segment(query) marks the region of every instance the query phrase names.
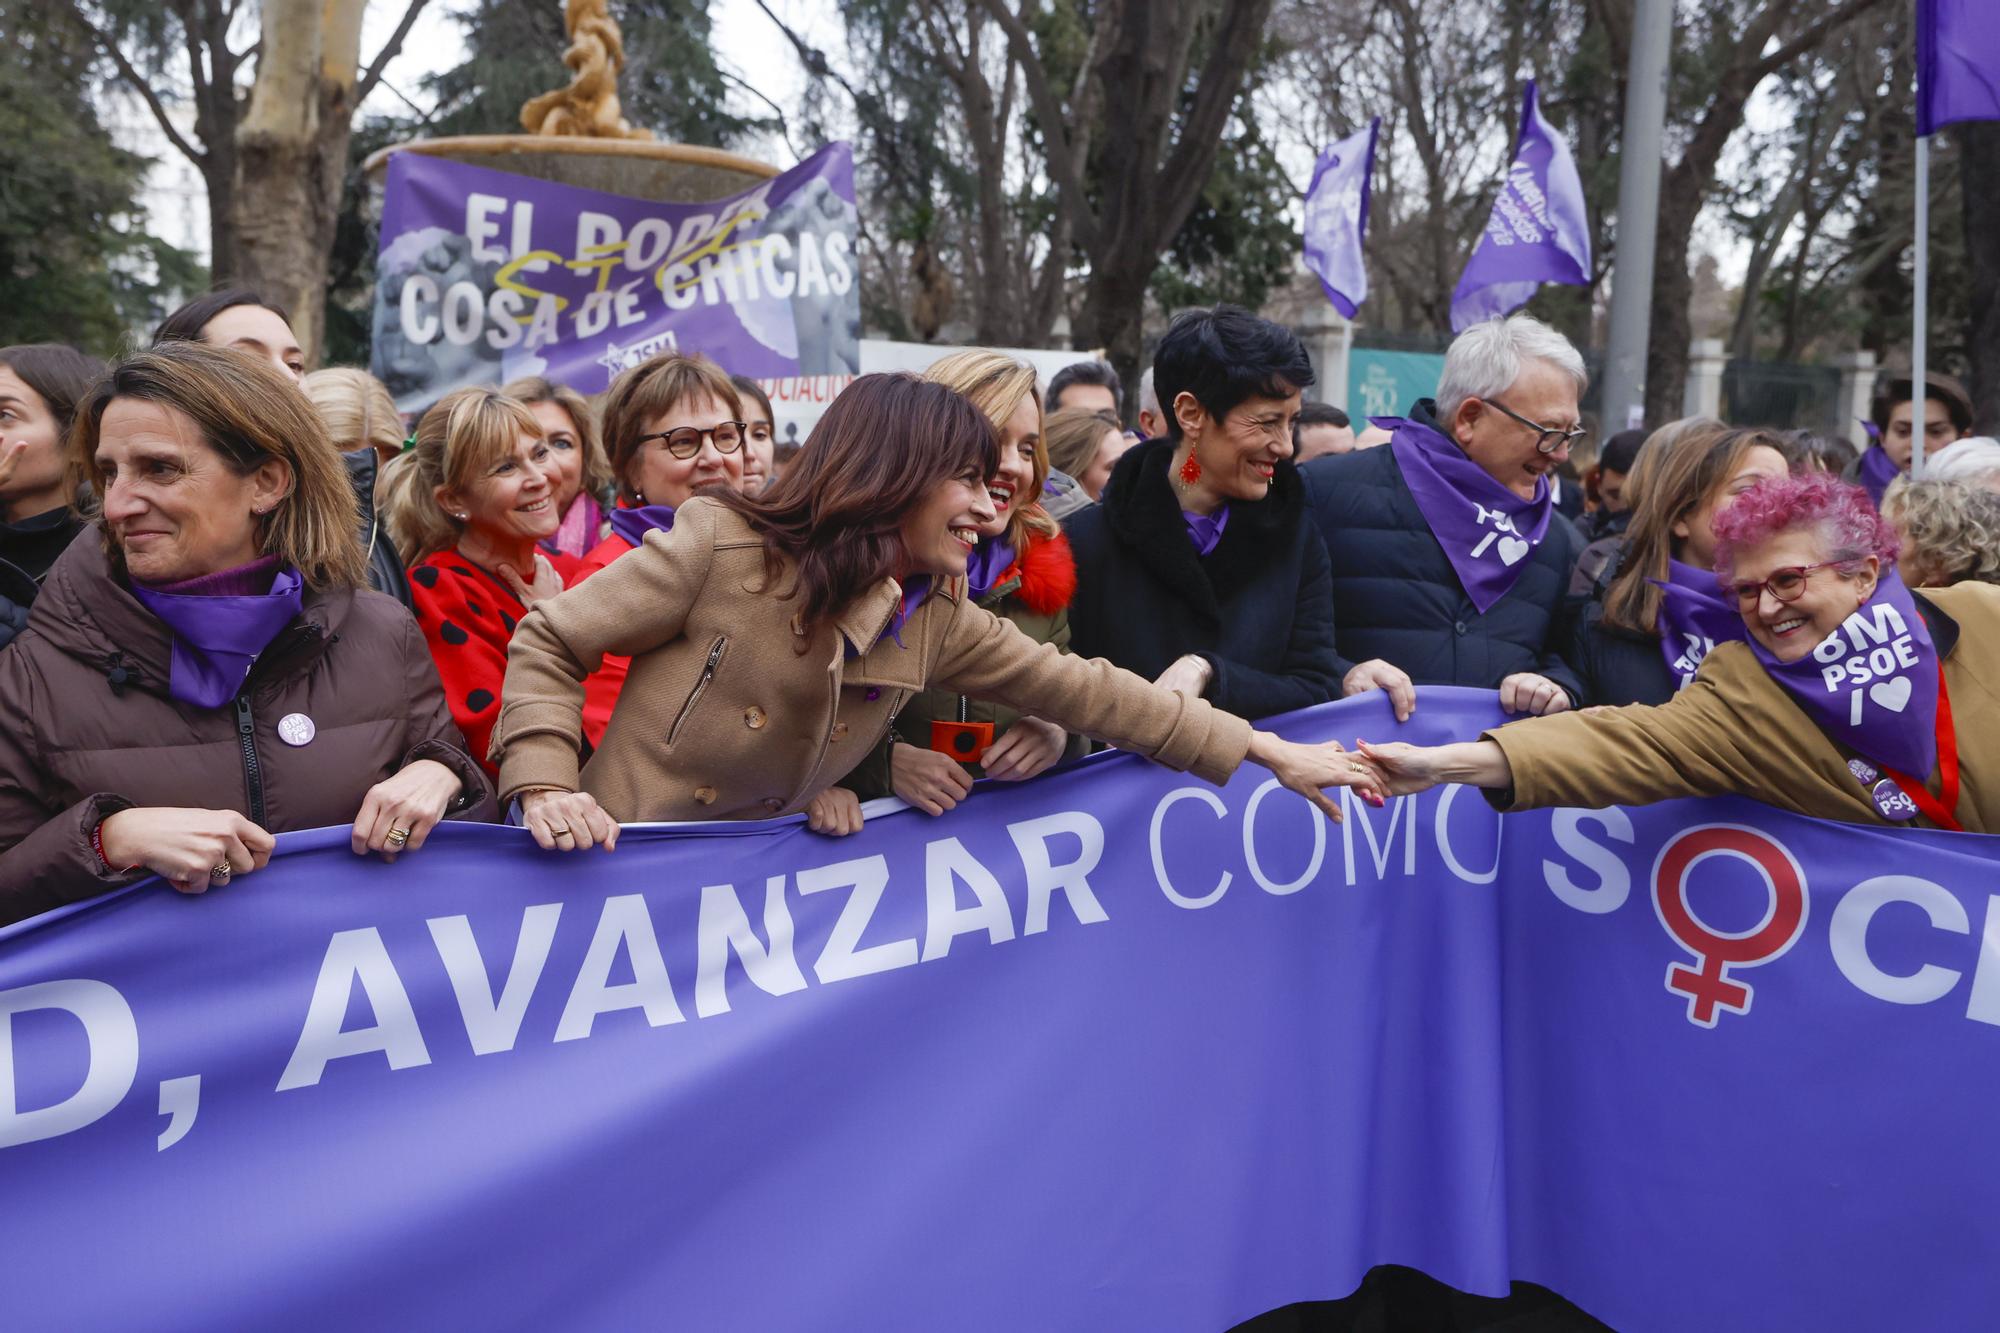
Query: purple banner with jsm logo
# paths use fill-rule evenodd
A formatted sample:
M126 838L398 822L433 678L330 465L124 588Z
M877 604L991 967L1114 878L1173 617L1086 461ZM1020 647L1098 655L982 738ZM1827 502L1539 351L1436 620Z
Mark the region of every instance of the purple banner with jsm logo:
M743 193L707 203L669 204L578 188L405 151L389 159L377 274L371 367L406 412L419 410L455 388L541 374L589 394L601 391L618 372L668 349L705 353L733 372L756 378L851 375L858 372L860 322L852 155L847 143L833 143L797 167Z
M1115 753L1019 786L985 784L947 817L884 813L843 841L785 823L629 829L615 854L543 855L519 829L446 825L395 866L353 857L344 830L284 836L270 867L196 898L152 885L0 932L0 1308L9 1329L547 1328L1217 1330L1288 1302L1345 1295L1374 1263L1410 1264L1476 1293L1542 1282L1621 1330L1978 1328L1999 1304L2000 907L1994 838L1820 824L1738 800L1497 816L1476 792L1452 786L1330 821L1252 765L1222 790ZM1500 720L1490 693L1428 689L1400 728L1379 693L1276 720L1295 738L1457 739Z

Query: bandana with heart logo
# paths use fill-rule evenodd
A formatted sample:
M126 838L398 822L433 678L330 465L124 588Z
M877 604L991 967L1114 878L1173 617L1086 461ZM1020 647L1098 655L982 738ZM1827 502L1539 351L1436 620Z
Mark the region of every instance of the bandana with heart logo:
M1523 498L1497 481L1443 434L1417 421L1395 419L1375 422L1393 431L1391 448L1404 478L1431 531L1442 546L1469 597L1482 615L1512 588L1525 561L1547 534L1553 508L1548 478L1539 478L1533 499Z
M1714 574L1670 558L1668 579L1650 581L1663 592L1657 619L1662 652L1679 690L1691 683L1702 662L1717 643L1746 639L1747 632L1741 615L1721 591Z
M1868 760L1925 782L1935 764L1939 666L1934 642L1911 596L1893 567L1885 570L1871 598L1797 663L1782 663L1752 637L1748 644L1767 671L1826 734Z

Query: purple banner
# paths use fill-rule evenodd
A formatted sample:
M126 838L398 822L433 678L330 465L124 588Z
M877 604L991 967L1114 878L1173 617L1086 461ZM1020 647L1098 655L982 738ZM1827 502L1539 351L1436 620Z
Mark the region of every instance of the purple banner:
M1995 30L1999 16L1990 0L1917 0L1918 135L1929 135L1949 124L1979 120L2000 120L2000 33Z
M1325 149L1318 159L1304 205L1304 253L1306 266L1318 276L1329 300L1344 317L1352 320L1368 293L1364 248L1372 170L1380 124L1379 116L1364 130Z
M848 144L836 142L793 169L735 197L697 204L667 204L567 186L405 151L389 160L377 277L371 370L389 386L402 411L417 411L456 387L542 374L586 393L599 392L619 371L667 349L706 353L732 372L759 378L849 376L859 372L859 301L852 157Z
M1476 793L1452 786L1332 823L1249 765L1223 790L1115 753L1022 785L984 784L950 816L878 815L853 839L823 839L798 823L629 829L615 854L543 855L520 830L447 824L393 867L351 855L345 829L283 836L270 867L196 898L153 885L0 932L0 1308L10 1329L478 1328L1217 1330L1290 1301L1345 1295L1373 1263L1408 1263L1473 1292L1504 1293L1509 1277L1545 1283L1620 1330L1983 1328L2000 1294L2000 1143L2000 901L1995 838L1819 824L1737 800L1498 817ZM1456 739L1500 720L1490 692L1427 689L1401 728L1378 693L1277 720L1294 737Z
M1521 124L1514 157L1487 224L1452 296L1451 317L1455 333L1477 322L1506 315L1527 302L1544 282L1587 286L1591 279L1590 236L1582 185L1570 149L1539 112L1536 85L1532 79L1526 84Z

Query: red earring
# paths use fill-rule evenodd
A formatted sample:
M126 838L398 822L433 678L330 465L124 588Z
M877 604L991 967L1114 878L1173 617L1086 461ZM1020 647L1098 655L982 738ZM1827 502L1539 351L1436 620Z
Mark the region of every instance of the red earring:
M1191 446L1188 456L1178 470L1178 476L1183 485L1192 485L1199 480L1202 474L1202 468L1194 451Z

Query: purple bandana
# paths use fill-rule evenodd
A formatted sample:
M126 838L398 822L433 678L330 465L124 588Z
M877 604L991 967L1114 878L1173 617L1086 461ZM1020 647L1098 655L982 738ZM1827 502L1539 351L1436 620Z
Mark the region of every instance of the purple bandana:
M1935 720L1939 682L1937 654L1930 634L1894 567L1885 570L1872 597L1800 661L1783 665L1752 637L1748 644L1769 673L1825 733L1867 759L1923 781L1929 777L1936 760Z
M1205 515L1186 510L1182 511L1188 535L1199 556L1206 557L1216 549L1227 525L1230 511L1226 505L1217 510L1213 515Z
M1663 655L1679 690L1691 683L1704 657L1720 642L1745 640L1748 634L1741 614L1720 590L1714 574L1670 558L1669 577L1665 581L1649 580L1662 590L1657 623Z
M1878 441L1861 456L1856 479L1879 509L1886 488L1903 473L1890 458Z
M580 557L585 555L597 544L604 515L595 498L583 490L575 498L565 513L556 534L540 543L546 551Z
M214 708L228 702L241 689L256 658L301 610L303 580L297 569L277 569L276 557L268 557L242 569L152 588L133 582L130 587L135 598L173 631L169 694L176 700L196 707ZM272 574L267 592L236 592L236 588L256 586L247 576Z
M1548 478L1539 479L1533 499L1524 499L1498 482L1444 435L1413 420L1386 419L1375 422L1392 430L1391 448L1413 497L1478 611L1483 614L1510 590L1519 575L1519 566L1546 536L1553 508Z
M619 507L610 513L610 524L615 533L635 547L643 543L646 533L653 530L666 531L672 529L675 513L674 507L662 505L649 505L635 508Z
M901 638L901 630L915 611L927 598L932 590L932 579L928 574L911 576L903 582L900 602L881 637L893 639L899 647L906 647ZM862 651L849 639L844 650L845 659L852 660L862 656Z
M1015 561L1015 552L1003 535L1001 537L983 539L969 556L966 575L969 595L975 603L983 600Z

